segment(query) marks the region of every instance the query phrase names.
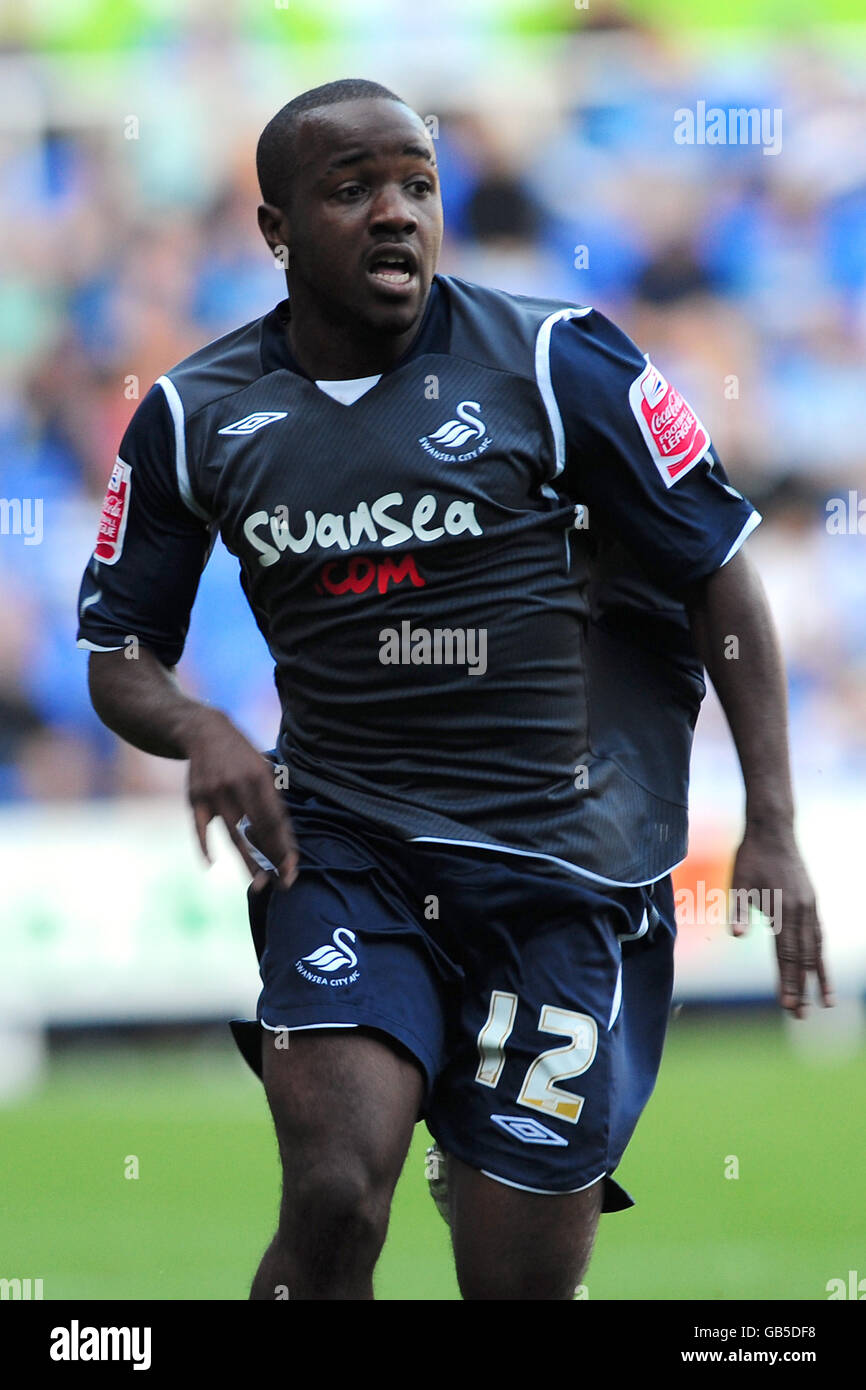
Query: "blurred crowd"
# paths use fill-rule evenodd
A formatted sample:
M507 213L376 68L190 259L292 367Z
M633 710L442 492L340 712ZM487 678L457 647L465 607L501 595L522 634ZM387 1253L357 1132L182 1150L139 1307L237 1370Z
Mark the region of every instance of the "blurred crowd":
M116 57L131 93L118 105L79 88L65 100L46 99L39 64L5 55L17 84L0 135L0 202L5 270L0 289L0 498L42 500L42 538L15 533L10 521L0 539L0 798L73 798L160 790L176 785L179 769L121 746L96 720L86 694L86 655L75 648L77 587L94 540L102 495L126 422L156 377L196 347L267 311L285 292L256 227L255 140L276 106L318 80L363 74L391 84L428 120L437 144L448 230L440 270L510 290L594 305L622 325L684 393L708 425L730 477L766 517L748 544L761 569L780 628L788 667L795 758L800 778L863 778L866 759L866 85L855 57L816 39L770 50L731 36L719 49L644 30L600 10L595 22L508 56L498 82L460 84L437 72L435 53L400 75L382 64L350 69L340 54L308 80L256 83L255 63L234 58L213 39L158 55ZM218 544L205 572L181 669L187 688L230 711L260 747L273 744L278 714L270 660L239 590L236 562ZM781 149L676 142L675 111L753 106L781 112ZM711 700L700 723L707 756L726 741L723 719ZM827 526L834 497L844 503L847 527Z

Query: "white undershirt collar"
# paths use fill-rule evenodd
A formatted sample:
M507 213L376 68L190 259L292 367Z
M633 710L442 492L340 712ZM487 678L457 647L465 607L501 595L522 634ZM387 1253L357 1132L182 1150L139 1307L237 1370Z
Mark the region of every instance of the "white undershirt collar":
M315 381L316 386L335 400L345 405L352 404L378 383L381 378L381 374L352 379L340 379L334 380L320 379Z

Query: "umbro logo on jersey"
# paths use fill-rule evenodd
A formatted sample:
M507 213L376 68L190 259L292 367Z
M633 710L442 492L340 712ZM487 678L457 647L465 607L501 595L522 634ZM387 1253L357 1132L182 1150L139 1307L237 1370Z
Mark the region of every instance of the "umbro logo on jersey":
M267 425L287 417L287 412L255 412L219 430L217 434L232 436L245 436L250 435Z
M532 1118L513 1115L493 1115L489 1118L511 1137L528 1144L538 1144L567 1147L567 1140Z
M333 932L331 941L322 945L308 955L295 962L295 968L304 978L313 983L334 986L350 984L359 978L360 971L355 969L359 958L352 948L356 940L356 933L346 928L338 928ZM335 976L338 970L346 970L352 973Z
M425 450L435 458L442 460L467 461L476 457L490 445L492 439L486 433L486 425L477 413L482 409L479 402L466 400L459 403L456 408L456 418L449 418L431 434L419 437L419 442ZM461 453L467 444L474 444L471 448Z

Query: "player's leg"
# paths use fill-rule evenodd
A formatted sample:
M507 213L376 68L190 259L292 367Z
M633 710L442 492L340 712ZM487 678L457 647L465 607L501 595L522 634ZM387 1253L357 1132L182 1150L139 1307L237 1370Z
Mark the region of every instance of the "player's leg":
M263 1258L252 1287L252 1299L372 1299L372 1274L386 1235L392 1195L410 1143L424 1088L424 1074L413 1059L392 1047L384 1037L349 1028L341 1031L301 1031L288 1034L288 1046L277 1046L281 1034L265 1033L262 1054L263 1078L279 1144L283 1181L278 1230Z
M669 1004L672 967L672 937L662 929L648 890L600 891L533 867L479 862L474 884L461 888L462 907L476 925L461 957L466 975L458 1041L435 1085L428 1110L428 1124L446 1158L450 1222L460 1285L466 1299L570 1299L586 1271L600 1213L632 1204L612 1177L656 1077Z
M496 1181L456 1159L449 1158L449 1204L457 1277L464 1300L571 1300L588 1266L603 1201L603 1179L580 1192L551 1195L525 1192Z
M401 880L402 846L358 827L357 818L314 797L293 795L292 812L301 854L298 879L289 891L271 885L250 897L250 921L263 980L256 1021L234 1021L233 1031L244 1056L263 1081L276 1128L283 1170L283 1187L278 1230L255 1278L252 1298L371 1298L373 1269L385 1236L391 1198L427 1088L441 1066L444 1026L441 1000L442 962L434 963L408 889Z

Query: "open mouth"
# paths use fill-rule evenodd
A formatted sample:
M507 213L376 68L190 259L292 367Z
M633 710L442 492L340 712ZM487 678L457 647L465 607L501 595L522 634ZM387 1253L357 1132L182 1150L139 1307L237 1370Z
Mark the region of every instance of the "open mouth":
M413 253L396 250L383 250L373 254L368 263L368 274L380 284L395 287L404 287L409 285L416 276L416 261Z

